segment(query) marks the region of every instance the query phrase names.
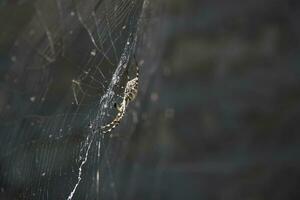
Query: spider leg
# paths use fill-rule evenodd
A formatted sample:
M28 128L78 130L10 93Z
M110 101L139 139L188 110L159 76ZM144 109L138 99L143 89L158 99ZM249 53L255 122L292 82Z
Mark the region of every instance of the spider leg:
M120 104L114 103L114 107L120 112L121 112L121 108L122 106Z
M117 127L120 123L120 122L124 116L125 112L125 107L121 108L123 107L121 107L117 115L113 121L106 125L101 127L101 128L105 130L103 131L101 131L105 134L110 132Z
M124 93L123 99L123 100L120 104L114 103L114 106L118 111L117 115L113 121L101 127L102 129L102 133L104 133L105 134L110 132L117 127L120 123L125 114L125 112L126 108L131 101L133 101L137 94L138 89L139 71L139 66L134 54L134 59L136 67L136 77L131 80L128 79L130 79L128 71L129 68L126 69L125 74L126 72L127 81Z

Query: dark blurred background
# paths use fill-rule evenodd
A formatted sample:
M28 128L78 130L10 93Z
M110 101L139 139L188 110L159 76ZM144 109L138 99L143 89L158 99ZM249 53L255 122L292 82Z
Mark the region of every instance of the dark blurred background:
M115 181L117 194L105 195L106 199L156 199L249 200L296 200L300 199L300 130L299 126L300 118L300 2L296 0L166 0L162 2L148 2L154 4L152 12L158 14L147 19L145 23L151 27L145 37L149 36L148 52L157 52L148 57L144 52L138 53L138 58L145 61L141 70L142 76L141 80L143 90L135 108L138 118L134 128L130 125L122 127L123 132L132 132L125 140L126 145L121 151L112 145L111 152L119 152L112 155L117 157L122 156L122 160L116 165L110 167L116 170ZM5 110L10 100L5 100L5 92L12 90L7 74L13 58L10 53L12 45L34 12L32 1L0 1L0 78L2 85L0 100L0 115L5 117L5 123L12 123L19 116L8 115ZM7 175L6 156L2 156L0 167L0 199L27 199L26 193L34 186L37 191L39 186L32 182L14 183ZM7 137L6 125L2 124L1 138ZM83 195L74 199L99 199L95 196L88 197ZM43 186L41 190L51 191L50 180L48 186ZM125 121L130 124L134 119L134 115L129 114L129 119ZM12 150L1 148L1 155ZM46 149L59 148L51 143ZM62 190L63 197L69 193ZM42 199L53 199L44 195ZM143 84L143 76L148 84ZM90 166L96 163L91 160ZM83 193L87 191L78 190Z

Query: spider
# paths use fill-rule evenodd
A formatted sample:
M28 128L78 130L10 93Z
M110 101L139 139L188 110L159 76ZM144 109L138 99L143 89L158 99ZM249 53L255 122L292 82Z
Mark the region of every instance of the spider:
M122 99L122 102L118 105L116 102L114 105L118 112L115 118L109 123L101 127L104 134L109 133L119 125L121 121L125 114L126 109L129 103L135 99L137 95L138 91L139 71L139 67L137 62L135 58L134 58L136 66L136 77L130 80L128 74L126 79L130 81L127 82L126 85Z

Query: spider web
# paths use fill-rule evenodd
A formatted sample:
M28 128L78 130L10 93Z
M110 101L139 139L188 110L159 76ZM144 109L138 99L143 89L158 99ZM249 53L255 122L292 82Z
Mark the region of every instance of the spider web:
M12 184L17 188L23 188L17 191L19 199L118 199L117 183L114 168L121 159L109 148L113 145L122 146L120 141L128 136L120 134L116 136L116 141L112 141L109 135L101 134L100 127L113 119L116 113L113 103L120 101L123 88L126 83L125 72L134 77L133 56L136 52L140 24L148 2L141 0L60 0L51 1L39 0L32 3L33 7L33 14L31 20L18 37L11 52L12 65L7 73L7 87L12 88L9 92L10 104L2 115L1 131L9 133L1 137L1 160L4 173L3 181L8 189Z

